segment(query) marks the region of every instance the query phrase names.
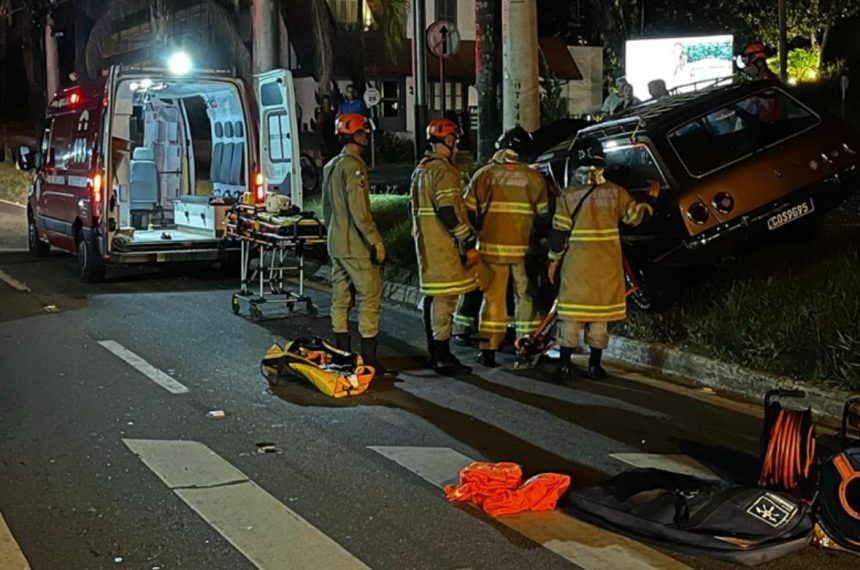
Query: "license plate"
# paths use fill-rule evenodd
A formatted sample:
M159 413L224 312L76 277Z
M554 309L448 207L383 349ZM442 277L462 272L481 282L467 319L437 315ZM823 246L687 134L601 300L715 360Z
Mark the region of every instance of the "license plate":
M814 212L814 202L810 199L790 207L768 218L767 225L769 230L774 230L799 219Z

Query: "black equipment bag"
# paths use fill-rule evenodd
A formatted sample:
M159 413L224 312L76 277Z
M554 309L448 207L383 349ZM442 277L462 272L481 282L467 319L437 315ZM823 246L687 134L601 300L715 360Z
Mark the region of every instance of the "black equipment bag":
M736 486L723 480L709 480L652 469L641 469L623 473L598 486L567 493L565 509L578 518L638 540L687 554L700 555L750 566L770 561L809 545L812 536L813 524L807 505L787 495L755 487Z

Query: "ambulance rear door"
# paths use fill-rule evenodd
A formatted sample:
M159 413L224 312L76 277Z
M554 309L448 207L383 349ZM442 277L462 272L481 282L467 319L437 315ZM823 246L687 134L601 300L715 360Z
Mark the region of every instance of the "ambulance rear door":
M258 163L268 191L289 195L293 205L303 208L300 163L299 137L295 91L291 73L283 69L276 69L255 76L256 94L260 117L260 155Z

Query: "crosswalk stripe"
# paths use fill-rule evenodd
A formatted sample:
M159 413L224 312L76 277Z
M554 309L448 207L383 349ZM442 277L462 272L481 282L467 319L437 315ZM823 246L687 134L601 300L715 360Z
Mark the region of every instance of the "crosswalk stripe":
M369 568L337 543L253 482L243 473L202 443L191 441L124 439L124 443L134 453L178 496L259 569L298 569L365 570Z
M623 568L627 570L688 570L687 566L643 544L585 523L558 511L527 513L500 517L496 520L585 570L603 570L609 568ZM457 480L459 471L474 460L450 448L431 447L368 446L373 450L440 488Z
M174 394L182 394L190 391L187 387L170 376L155 367L138 355L126 348L116 341L108 340L98 341L99 346L100 345L124 361L154 382L170 392Z
M679 474L714 480L721 478L708 468L689 456L676 454L620 453L610 454L610 457L638 468L652 468Z
M1 512L0 514L0 567L4 570L30 570L30 566L14 537L8 527Z

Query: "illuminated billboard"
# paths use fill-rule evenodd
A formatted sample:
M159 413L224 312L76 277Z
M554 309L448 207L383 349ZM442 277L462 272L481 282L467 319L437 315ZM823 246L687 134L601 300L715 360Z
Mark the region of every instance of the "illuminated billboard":
M647 86L650 81L660 79L664 81L668 89L729 76L733 74L733 35L728 35L634 40L626 42L625 68L627 81L633 85L635 96L644 101L650 98Z

